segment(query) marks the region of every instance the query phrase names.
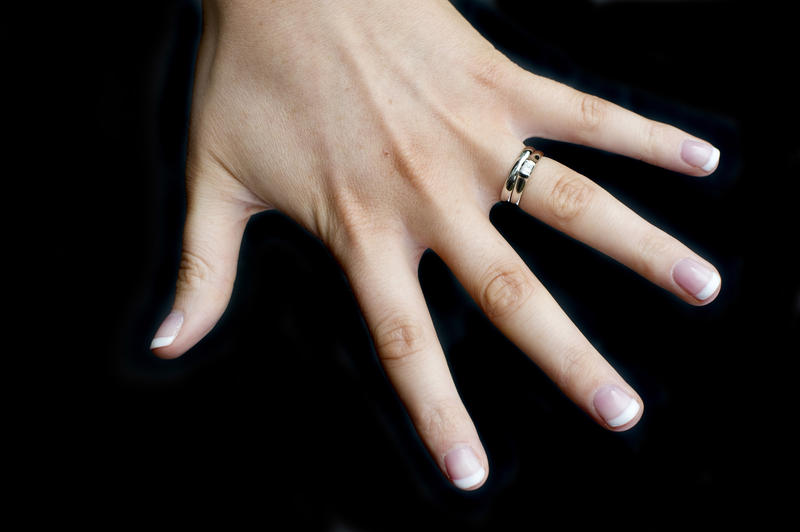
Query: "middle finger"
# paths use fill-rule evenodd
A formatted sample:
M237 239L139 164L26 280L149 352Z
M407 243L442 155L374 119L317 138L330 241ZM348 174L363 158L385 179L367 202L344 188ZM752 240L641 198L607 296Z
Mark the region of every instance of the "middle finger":
M636 394L587 340L483 213L473 212L460 223L455 223L437 239L434 247L484 312L502 332L524 352L576 403L598 422L613 430L624 430L634 425L641 411L641 401Z

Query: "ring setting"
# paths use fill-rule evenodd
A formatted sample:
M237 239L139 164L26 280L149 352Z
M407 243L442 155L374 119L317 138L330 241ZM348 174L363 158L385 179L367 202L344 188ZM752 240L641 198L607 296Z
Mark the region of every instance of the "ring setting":
M518 205L528 179L533 172L536 165L543 156L542 152L531 147L526 146L519 155L508 176L505 182L501 195L502 200Z

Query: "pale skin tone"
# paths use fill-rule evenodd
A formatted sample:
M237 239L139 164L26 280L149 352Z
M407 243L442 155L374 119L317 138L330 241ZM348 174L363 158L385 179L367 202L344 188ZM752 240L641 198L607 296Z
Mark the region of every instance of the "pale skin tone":
M715 169L687 163L680 150L685 139L706 142L669 125L655 122L608 102L521 69L497 51L444 0L374 1L348 0L218 1L204 3L204 28L196 68L187 163L188 210L174 307L183 321L171 344L153 348L158 357L171 358L184 354L214 327L229 302L236 272L239 248L247 220L256 213L274 208L297 221L326 244L346 272L370 330L380 360L429 452L447 477L455 482L459 474L445 458L454 449L469 448L487 474L463 490L482 486L489 472L486 452L455 387L418 282L418 263L426 248L437 252L492 322L557 383L561 390L596 422L613 432L634 427L643 413L643 401L580 332L489 220L489 211L500 199L500 189L526 138L540 137L583 144L628 156L678 172L703 178ZM710 303L720 288L701 301L674 280L673 267L687 257L715 272L713 266L677 240L638 216L585 176L546 156L536 167L519 204L522 210L606 254L693 306ZM606 386L615 386L639 404L636 415L616 427L598 409L594 395Z

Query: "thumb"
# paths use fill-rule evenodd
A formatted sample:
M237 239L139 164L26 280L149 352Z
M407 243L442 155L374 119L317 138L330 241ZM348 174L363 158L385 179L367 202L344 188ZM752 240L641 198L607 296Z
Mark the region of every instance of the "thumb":
M248 216L235 202L229 201L208 186L204 187L193 186L188 192L187 215L184 230L182 255L178 274L175 299L172 310L155 333L150 349L160 358L172 358L180 356L202 339L217 323L229 303L236 274L239 250Z

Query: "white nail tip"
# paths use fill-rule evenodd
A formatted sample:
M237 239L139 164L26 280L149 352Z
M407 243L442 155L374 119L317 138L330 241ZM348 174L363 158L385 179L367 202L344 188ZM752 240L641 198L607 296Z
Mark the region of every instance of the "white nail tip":
M635 400L631 400L630 404L617 416L607 421L608 425L612 427L616 427L624 425L630 421L638 414L640 407L639 403Z
M172 344L177 335L166 337L159 337L152 340L150 348L153 349L170 345Z
M711 155L706 163L702 168L704 171L709 172L713 170L717 167L720 157L720 150L713 146Z
M716 272L714 272L711 279L708 282L700 291L695 294L695 297L699 300L704 300L711 296L717 289L721 283L721 279L720 275Z
M454 485L460 489L468 489L480 483L484 478L486 474L485 470L482 466L481 468L470 476L459 479L453 479Z

